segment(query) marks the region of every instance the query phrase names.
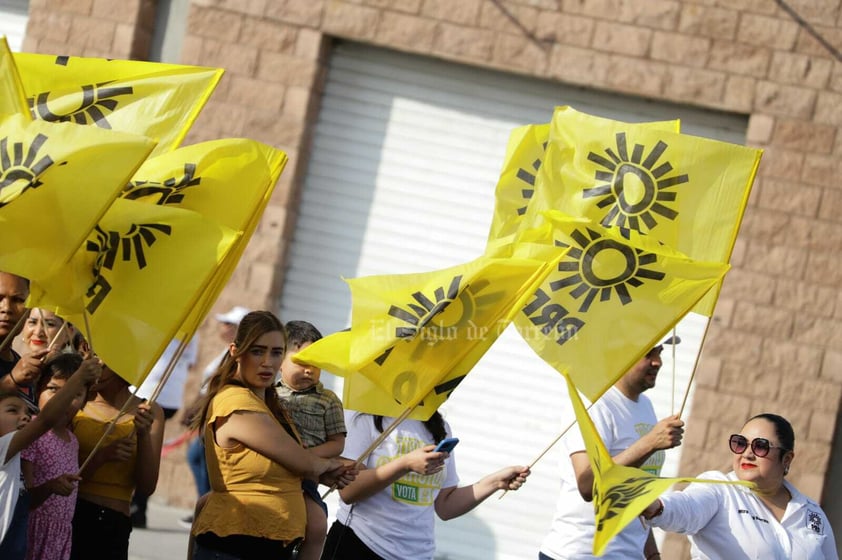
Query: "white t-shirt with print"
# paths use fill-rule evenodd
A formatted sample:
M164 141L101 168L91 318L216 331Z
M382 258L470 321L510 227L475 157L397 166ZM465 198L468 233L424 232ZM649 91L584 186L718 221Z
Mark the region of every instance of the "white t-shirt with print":
M434 502L441 488L455 487L459 484L452 452L442 471L434 475L427 476L409 473L380 492L355 504L353 508L340 500L337 519L346 526L350 526L359 538L371 549L386 560L417 560L432 559L435 551L434 522ZM366 460L363 464L368 468L374 468L421 447L434 443L433 438L422 422L415 420L404 420ZM372 416L346 411L346 426L348 430L343 455L350 458L358 458L380 434L375 427ZM394 418L383 418L384 431L393 422ZM451 431L446 424L446 429L449 437Z
M562 440L561 478L560 493L550 531L543 540L540 551L556 560L580 560L593 558L593 542L595 531L595 521L593 504L584 501L579 492L570 454L586 450L580 429L572 428ZM653 428L657 420L651 401L644 395L640 395L637 402L628 398L613 385L588 411L609 453L613 457L625 450ZM602 558L609 560L628 560L642 558L648 531L640 522L632 522L609 543ZM659 475L665 460L665 451L656 451L640 468L652 474Z
M3 541L11 523L14 510L22 488L20 460L19 453L0 466L0 543ZM11 441L16 432L12 431L0 437L0 461L5 457Z

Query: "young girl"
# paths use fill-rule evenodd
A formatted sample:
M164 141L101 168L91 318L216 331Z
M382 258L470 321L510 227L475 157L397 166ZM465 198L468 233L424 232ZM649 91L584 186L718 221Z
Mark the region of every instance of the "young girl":
M336 520L329 531L321 560L400 560L408 558L432 560L435 551L434 514L445 520L464 515L498 490L518 490L531 472L527 466L510 466L488 475L472 485L459 487L454 457L448 453L434 451L435 445L451 435L449 426L437 410L427 421L405 420L363 461L365 467L353 482L339 491L341 500ZM350 457L359 457L395 419L350 412L345 452Z
M62 417L61 421L22 452L22 467L26 489L29 495L29 509L27 560L66 560L70 557L72 528L71 524L75 508L78 476L78 441L70 429L70 422L83 403L86 391L81 388ZM37 388L38 404L41 409L67 384L67 380L82 363L82 357L76 354L61 354L45 362L44 372Z
M150 405L132 396L129 383L105 365L97 383L91 388L88 400L73 420L73 430L79 442L79 461L86 466L82 471L73 523L71 559L125 560L128 556L129 537L131 532L130 508L133 491L151 495L157 484L163 440L164 416L162 408L154 403ZM91 460L86 460L116 417L113 428Z
M15 393L0 394L0 557L4 560L24 560L26 553L26 544L28 499L20 499L23 492L20 462L20 452L61 421L77 394L98 377L101 371L101 362L95 358L84 361L63 387L45 406L37 417L31 420L26 404L22 398Z

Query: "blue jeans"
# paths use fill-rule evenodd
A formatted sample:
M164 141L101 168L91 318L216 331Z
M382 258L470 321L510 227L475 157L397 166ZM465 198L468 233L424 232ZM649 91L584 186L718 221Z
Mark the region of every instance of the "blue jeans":
M203 441L201 436L197 436L192 439L188 445L187 452L187 460L196 484L198 496L201 496L211 491Z

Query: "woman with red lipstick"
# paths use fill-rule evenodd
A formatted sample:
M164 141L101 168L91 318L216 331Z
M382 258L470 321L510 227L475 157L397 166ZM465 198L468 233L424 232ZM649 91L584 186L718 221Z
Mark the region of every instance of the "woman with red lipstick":
M27 402L32 410L37 410L35 399L35 389L41 375L43 362L50 356L57 355L59 351L71 345L72 337L75 331L69 324L64 325L64 320L46 309L34 308L28 311L21 333L21 338L28 351L21 360L21 364L17 372L12 377L18 391Z
M833 532L826 515L818 504L801 493L785 479L794 458L794 432L789 422L781 416L765 413L751 418L738 434L730 435L729 447L733 454L733 471L727 474L713 471L700 474L699 478L754 482L754 490L744 486L695 483L683 491L667 493L643 511L643 517L662 529L689 535L692 559L747 560L761 558L765 560L838 560Z
M200 503L192 528L194 560L221 558L232 560L250 558L271 558L278 560L290 558L295 544L305 536L306 513L301 484L303 477L318 479L329 485L336 482L341 489L356 476L341 459L324 459L303 448L299 437L274 389L275 381L286 351L284 327L280 320L268 311L255 311L243 316L227 354L209 381L207 394L192 426L203 433L211 490Z
M65 321L54 313L46 309L34 308L29 310L28 315L21 332L22 340L29 350L33 352L49 349L62 350L66 348L72 348L72 341L76 330L69 324L65 325Z

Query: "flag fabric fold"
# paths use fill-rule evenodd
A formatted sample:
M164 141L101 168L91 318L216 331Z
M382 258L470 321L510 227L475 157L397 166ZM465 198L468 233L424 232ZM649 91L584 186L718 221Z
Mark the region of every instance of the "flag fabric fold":
M239 234L193 211L117 199L73 259L65 274L74 276L73 288L86 287L85 293L65 297L79 298L84 308L66 309L51 297L59 291L47 283L40 306L51 308L73 324L90 326L91 346L108 366L133 385L139 386L176 333L210 281L215 270Z
M172 150L180 144L217 85L223 73L223 69L152 62L63 56L15 52L14 57L34 118L54 122L71 122L144 135L156 139L158 144L154 151L155 155Z
M52 123L31 120L25 115L17 114L0 119L0 234L3 240L3 250L0 256L0 269L27 277L35 284L60 273L155 145L151 139L140 136L66 123Z
M315 343L296 355L295 361L324 366L334 373L351 376L352 388L362 395L354 403L361 411L382 410L384 405L392 410L413 409L423 401L424 412L414 411L415 417L428 416L444 401L508 325L516 311L553 264L533 259L497 259L481 257L468 263L428 273L363 277L348 281L352 294L352 325L349 332L335 333ZM364 376L369 383L354 384L356 374Z
M371 368L370 375L376 375L374 369L369 366L351 366L350 361L350 349L354 336L349 328L329 335L312 344L294 356L292 360L316 366L323 370L343 377L343 391L342 402L345 409L383 416L400 417L406 410L405 406L393 398L391 394L377 384L361 371ZM428 419L448 397L453 390L448 390L437 393L435 389L422 398L407 418L422 420ZM452 373L442 382L446 384L450 380L454 389L462 377Z
M547 211L543 225L525 232L513 249L516 257L538 259L556 258L559 251L565 251L554 270L545 277L515 316L514 323L520 334L541 358L560 372L567 371L589 399L595 400L647 351L716 284L721 281L729 266L721 263L699 263L646 237L641 237L635 246L620 235L616 228L603 228L584 218L572 218L559 212Z
M535 192L541 167L550 138L551 123L531 124L514 129L510 135L500 177L495 190L495 208L487 242L486 255L496 255L514 241L518 232L522 229L529 204ZM680 127L678 120L628 124L634 128L671 131L678 132ZM563 185L550 184L541 186L549 191L545 196L551 195L554 189L562 188Z
M28 116L30 115L23 86L11 51L5 36L0 36L0 117L8 115L20 114Z
M148 159L135 175L122 193L122 198L149 204L192 210L215 222L240 233L214 272L211 279L179 331L179 339L188 340L204 319L228 281L260 220L287 161L286 153L259 142L242 138L229 138L191 145Z
M752 483L700 479L683 477L671 478L663 478L655 476L641 469L616 464L613 460L601 439L586 409L570 376L565 374L569 394L580 430L582 434L594 478L593 497L596 530L594 535L593 550L594 555L601 556L609 542L631 522L641 522L637 519L647 507L674 484L695 482L735 484L753 487Z
M679 251L696 261L728 263L762 154L760 150L637 124L630 124L580 113L569 107L558 107L554 113L544 160L538 171L536 188L523 220L526 228L541 224L543 211L557 209L573 216L584 217L604 227L617 228L626 238L639 232ZM707 316L712 315L719 289L718 284L695 310Z

